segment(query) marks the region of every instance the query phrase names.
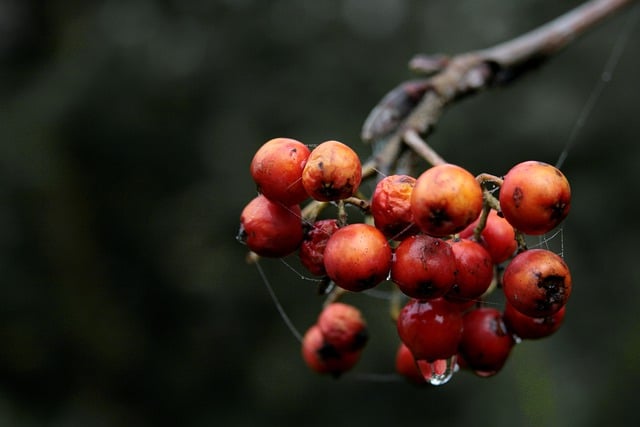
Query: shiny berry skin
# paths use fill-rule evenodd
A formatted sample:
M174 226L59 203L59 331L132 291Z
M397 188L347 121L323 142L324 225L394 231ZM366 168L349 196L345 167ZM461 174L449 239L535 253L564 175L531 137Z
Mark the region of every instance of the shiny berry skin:
M499 196L500 206L506 220L517 229L526 234L537 235L549 232L561 223L568 214L570 209L571 193L569 182L562 172L553 166L546 163L535 161L526 161L516 165L505 175Z
M408 347L403 343L401 342L396 352L395 361L395 369L397 373L411 383L416 384L426 384L426 381L422 373L418 367L416 361Z
M284 206L279 203L272 202L263 195L259 195L248 203L242 211L240 219L241 224L238 239L246 244L250 250L263 257L283 257L295 251L302 242L303 234L300 205Z
M456 306L440 298L432 300L423 300L411 299L400 312L397 321L397 328L400 339L410 350L416 360L426 360L430 362L440 359L446 359L456 354L462 335L463 324L462 315Z
M493 264L500 264L513 256L517 248L517 243L513 226L505 219L497 214L496 210L491 210L488 215L485 226L481 233L479 243L490 253ZM472 239L474 235L474 230L480 219L477 219L460 233L460 238L468 238Z
M504 321L509 331L522 339L538 339L550 336L558 330L562 324L565 316L566 306L563 306L560 310L553 314L546 317L536 318L524 315L507 302L503 315Z
M411 208L411 195L416 179L407 175L391 175L384 178L378 182L372 196L371 203L371 213L373 217L375 226L383 232L387 238L395 240L401 240L410 235L414 235L420 231L415 224L413 214Z
M327 343L331 345L341 352L359 350L364 347L368 339L367 325L359 309L351 305L339 302L335 302L330 304L323 308L318 318L317 323Z
M447 299L458 301L467 301L477 299L485 293L491 284L494 275L493 264L491 257L484 247L474 241L466 239L454 239L449 242L453 252L456 265L456 278L455 284L447 294Z
M407 237L396 248L391 268L391 279L405 295L419 299L431 299L443 296L451 289L456 280L456 263L453 251L447 241L423 234Z
M339 350L327 343L318 325L313 325L304 333L301 349L302 356L304 361L310 369L322 374L330 374L337 377L347 371L351 370L357 363L361 356L361 351L344 352Z
M482 189L472 174L463 168L452 164L443 164L429 168L418 177L412 193L411 206L416 223L424 233L438 237L444 237L461 231L478 217L481 211L483 202Z
M270 200L288 205L299 204L309 197L302 184L302 172L310 152L307 146L299 141L288 138L276 138L268 141L259 148L255 154L250 165L250 172L258 187L258 191Z
M356 292L371 288L375 286L387 278L391 265L392 254L391 249L384 235L376 227L363 223L354 223L341 228L334 233L328 240L324 253L324 263L327 275L340 287L347 290Z
M302 173L302 184L307 192L313 199L321 201L336 201L353 196L358 189L362 178L362 169L360 160L356 152L348 146L340 142L331 140L321 143L311 151Z
M515 342L512 336L507 329L503 321L501 312L494 308L483 307L472 310L466 313L463 318L463 331L459 350L466 366L480 376L491 376L501 370L506 361Z
M531 249L523 252L514 257L505 269L503 276L503 291L508 302L516 309L526 315L533 317L544 317L552 315L561 309L567 302L570 296L572 288L572 280L568 266L561 257L552 252L545 249Z
M322 276L326 274L324 266L324 251L329 238L334 232L338 230L338 222L334 219L323 219L315 222L312 226L305 234L299 250L300 260L304 267L313 275Z

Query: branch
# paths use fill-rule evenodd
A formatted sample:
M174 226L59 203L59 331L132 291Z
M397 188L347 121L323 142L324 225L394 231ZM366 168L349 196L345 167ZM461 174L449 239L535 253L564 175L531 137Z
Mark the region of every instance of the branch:
M433 130L446 106L463 97L497 85L509 83L524 73L531 70L562 49L586 31L624 7L633 4L634 0L591 0L538 28L513 39L486 49L460 54L452 57L416 55L410 62L410 69L424 73L426 77L401 83L387 94L371 112L364 123L361 136L363 141L373 143L372 165L383 174L388 174L395 169L398 159L408 145L419 155L431 162L433 158L424 157L431 150L425 149L426 142L420 142L419 134L426 136Z

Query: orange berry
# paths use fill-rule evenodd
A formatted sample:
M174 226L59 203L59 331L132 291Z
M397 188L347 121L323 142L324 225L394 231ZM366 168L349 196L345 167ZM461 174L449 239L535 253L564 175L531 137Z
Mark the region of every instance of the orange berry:
M343 199L353 196L358 189L362 178L362 169L359 157L350 147L340 142L331 140L322 143L312 150L302 173L302 183L307 193L316 200L323 201L334 201Z

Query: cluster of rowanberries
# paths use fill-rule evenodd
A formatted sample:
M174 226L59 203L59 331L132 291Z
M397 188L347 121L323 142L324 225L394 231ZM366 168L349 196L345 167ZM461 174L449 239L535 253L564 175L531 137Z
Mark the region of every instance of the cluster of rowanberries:
M362 176L362 166L358 155L348 146L337 141L325 141L312 149L293 138L276 138L265 143L256 153L250 165L250 172L260 192L242 211L239 238L255 254L265 257L283 257L297 252L301 263L311 274L325 278L341 291L362 292L389 280L401 297L394 318L400 340L396 353L396 372L412 382L438 384L446 382L457 368L467 369L481 376L490 376L500 371L517 341L549 336L561 326L572 287L571 274L562 257L547 249L527 249L525 235L543 235L554 229L566 218L570 208L570 185L563 173L547 163L528 161L516 165L502 178L486 174L475 176L462 167L447 163L432 166L416 178L408 175L390 175L379 180L371 197L366 199L359 192ZM332 300L324 305L316 323L306 331L302 341L302 358L312 370L337 376L353 368L359 359L368 338L366 323L357 307ZM335 219L316 219L318 209L302 210L300 205L310 198L317 208L333 203L340 206L350 202L365 212L365 221L350 223L342 210ZM501 289L504 296L502 303L487 304L487 298L496 289Z

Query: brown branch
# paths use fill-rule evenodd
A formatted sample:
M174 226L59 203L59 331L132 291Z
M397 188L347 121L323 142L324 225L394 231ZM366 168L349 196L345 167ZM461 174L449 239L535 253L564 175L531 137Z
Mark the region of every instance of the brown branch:
M417 154L430 161L430 157L424 157L427 144L416 140L417 134L428 135L435 127L445 107L455 100L493 86L510 82L565 47L577 37L625 6L632 4L634 0L591 0L528 33L486 49L465 53L451 57L418 55L410 61L410 67L418 71L424 71L429 77L404 82L389 92L371 112L364 124L362 131L362 140L373 143L374 153L372 160L375 169L386 175L392 173L399 157L407 145L414 149L419 148Z

